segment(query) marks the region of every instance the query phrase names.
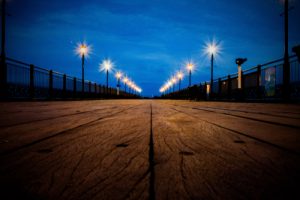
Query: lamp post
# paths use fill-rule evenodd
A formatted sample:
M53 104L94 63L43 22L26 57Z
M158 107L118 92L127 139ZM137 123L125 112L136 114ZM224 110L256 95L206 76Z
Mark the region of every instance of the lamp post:
M6 33L5 35L6 31L5 32L6 24L6 0L2 0L1 10L2 24L2 33L1 48L1 55L2 59L5 59L5 41Z
M130 79L128 82L128 93L131 94L132 90L132 81Z
M218 47L215 42L211 42L213 43L207 45L206 50L209 56L210 54L211 58L211 70L210 85L210 98L212 98L213 88L213 70L214 60L214 56L218 51Z
M178 72L177 75L178 80L179 90L178 91L182 90L181 89L181 81L183 78L183 73L182 72Z
M105 59L105 61L104 59L100 65L100 71L105 71L106 73L106 93L108 96L108 83L109 71L112 70L113 66L114 66L113 62L109 59Z
M289 0L285 0L284 3L284 32L285 34L284 39L285 43L284 48L284 58L283 77L283 97L285 100L289 100L290 94L289 88L290 80L290 67L288 49L288 20L289 4Z
M175 91L176 77L174 75L171 80L172 81L173 89L173 94Z
M1 59L0 68L1 66L0 73L0 90L1 94L0 97L4 96L6 95L5 91L6 93L7 74L6 62L5 45L5 36L6 30L5 32L6 24L6 0L2 0L2 6L1 4L2 11L1 15L2 19L2 32L1 49Z
M85 57L88 55L89 51L89 47L88 45L84 43L79 43L81 44L78 44L76 51L79 56L80 54L81 60L82 61L81 63L82 65L81 64L82 68L82 94L84 94L84 67Z
M169 92L168 90L169 94L171 93L172 81L170 79L168 82L168 86Z
M120 79L122 76L122 74L119 70L116 74L117 82L117 95L119 95L120 89Z
M124 89L126 94L127 85L128 79L129 78L125 77L123 79L124 85Z
M84 81L85 83L84 76L84 59L85 57L83 53L82 55L82 95L84 92L84 88L85 90L84 85Z
M131 94L131 80L128 80L127 84L128 86L128 93Z
M106 85L107 95L108 93L108 68L106 71Z
M192 71L194 67L194 64L189 62L186 67L187 67L187 68L189 75L189 87L191 87L191 79Z

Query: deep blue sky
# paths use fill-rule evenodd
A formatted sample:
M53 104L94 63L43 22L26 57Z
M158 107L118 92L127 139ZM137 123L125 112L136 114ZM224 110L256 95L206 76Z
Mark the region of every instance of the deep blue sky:
M92 45L93 51L86 63L86 79L101 83L105 83L105 75L98 72L98 64L105 58L110 58L115 62L116 68L126 72L143 90L143 95L147 96L158 95L160 86L188 60L193 60L197 65L197 70L193 74L193 84L209 80L210 64L209 57L203 54L204 43L215 38L222 43L222 52L216 59L214 78L236 72L237 68L234 62L236 57L247 57L248 61L243 68L247 68L283 57L283 18L279 16L283 9L282 0L171 0L94 0L90 1L78 0L9 0L6 11L11 15L7 20L7 56L16 59L77 77L81 76L80 58L73 53L76 43L84 40ZM299 0L291 0L291 5L295 7L290 13L290 48L295 45L300 44L300 5ZM188 81L186 76L181 86L186 88ZM115 80L111 77L111 85L116 86Z

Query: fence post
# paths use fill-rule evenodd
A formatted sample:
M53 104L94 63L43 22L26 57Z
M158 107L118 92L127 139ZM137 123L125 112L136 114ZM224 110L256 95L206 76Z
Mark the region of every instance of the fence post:
M94 94L95 92L95 96L96 98L97 90L97 85L98 84L94 83L94 92L95 90Z
M63 96L65 99L67 95L66 94L66 74L64 74L63 77Z
M30 64L30 79L29 92L30 98L34 98L34 92L35 94L34 87L34 65L32 64Z
M76 96L76 95L77 91L76 93L77 87L76 89L77 85L77 81L76 77L74 77L73 82L73 94L75 98Z
M228 76L228 78L227 83L228 81L227 89L227 93L228 99L231 99L231 78L229 74Z
M49 98L51 99L53 96L53 72L51 69L49 72Z
M260 99L262 98L262 93L261 88L260 84L261 86L261 65L258 65L257 68L257 81L256 86L257 98Z

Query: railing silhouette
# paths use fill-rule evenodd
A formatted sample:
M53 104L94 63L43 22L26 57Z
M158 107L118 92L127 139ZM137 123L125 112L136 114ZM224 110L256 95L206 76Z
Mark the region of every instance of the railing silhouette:
M218 100L280 100L283 96L283 63L284 59L280 59L260 65L242 71L242 88L238 90L238 75L237 73L215 79L214 78L213 88L209 88L210 82L202 82L199 84L175 92L165 93L160 97L165 98L177 99ZM296 56L290 56L290 84L289 91L291 100L300 100L300 70L299 61Z
M36 66L19 61L10 58L6 58L4 63L2 59L1 61L4 65L6 69L5 86L2 87L2 98L9 99L62 99L85 98L139 98L138 94L121 91L117 94L117 89L110 87L107 90L106 86L89 81L84 81L84 92L82 92L82 80L78 78Z

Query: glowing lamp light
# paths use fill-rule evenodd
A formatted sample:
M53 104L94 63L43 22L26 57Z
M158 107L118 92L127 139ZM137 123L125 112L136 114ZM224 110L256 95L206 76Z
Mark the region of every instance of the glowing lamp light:
M215 44L209 44L207 48L207 53L211 54L215 54L217 52L218 48Z
M109 87L108 83L109 81L108 76L109 78L109 70L110 72L113 68L114 67L114 63L109 59L104 59L106 60L103 60L101 64L99 66L99 71L101 71L99 72L106 71L106 94L110 93L109 92Z
M77 45L75 49L75 54L76 54L81 58L82 62L81 64L82 68L82 93L84 93L84 82L85 84L84 75L84 62L86 57L88 57L90 50L90 46L89 46L84 42L82 43L77 43Z
M110 59L107 59L103 60L101 64L99 66L99 71L111 71L113 69L114 65L114 64Z
M119 70L115 75L117 79L120 79L122 76L122 74Z
M174 77L173 76L171 80L174 85L176 82L176 78Z
M194 68L194 64L192 62L188 62L186 66L187 69L189 74L189 87L191 87L191 78L192 72Z
M178 80L182 80L183 78L183 73L182 72L178 72L177 75Z
M128 77L124 77L123 80L123 81L125 84L128 83L129 80Z
M206 52L206 54L210 55L214 55L214 56L218 54L221 49L220 50L220 45L218 41L217 43L215 39L214 39L210 42L206 42L204 49L204 52Z
M204 49L207 54L211 57L211 70L210 87L211 89L209 95L210 98L213 98L213 89L211 88L215 88L213 86L214 82L213 77L214 59L215 56L218 56L218 54L220 50L219 42L218 44L214 38L212 42L206 43L205 49Z
M129 79L127 83L129 87L132 87L132 81L130 80Z
M192 71L194 67L194 64L189 62L187 65L187 69L190 71Z
M80 57L84 56L87 57L89 55L90 51L90 46L85 43L78 43L76 48L75 50L77 55L81 56Z
M79 50L81 55L84 54L88 53L87 52L87 47L84 43L83 45L81 45Z

